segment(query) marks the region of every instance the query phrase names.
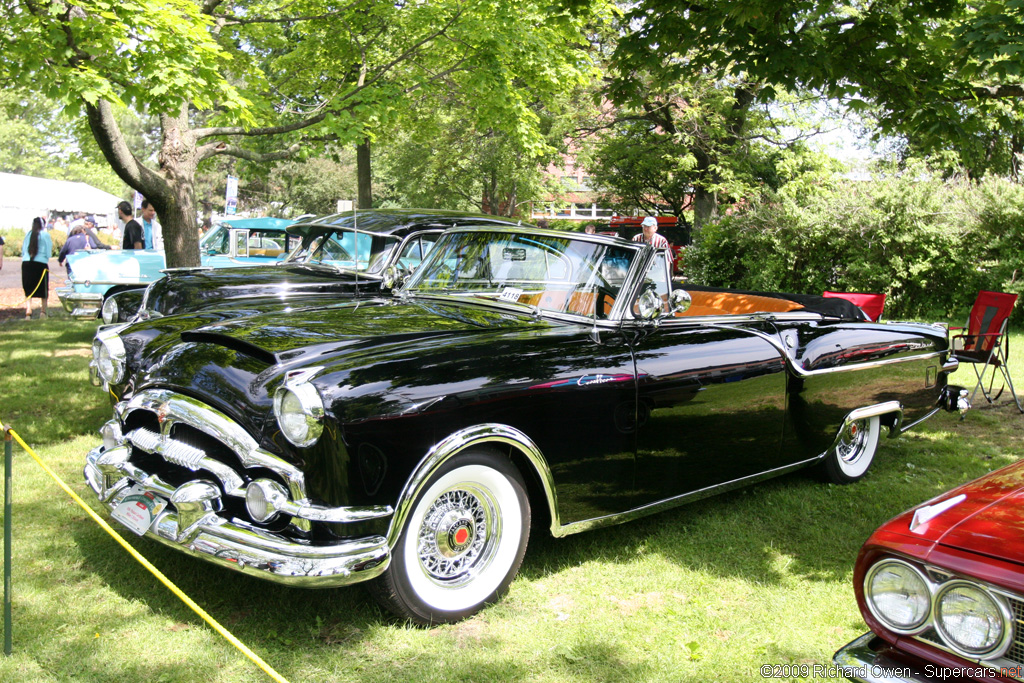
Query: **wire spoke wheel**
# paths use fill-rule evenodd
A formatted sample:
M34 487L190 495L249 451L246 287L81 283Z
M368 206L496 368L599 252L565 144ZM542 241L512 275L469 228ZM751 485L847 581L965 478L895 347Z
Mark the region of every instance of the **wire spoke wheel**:
M863 477L873 461L877 448L880 432L880 420L877 416L853 421L846 424L835 444L826 455L822 463L821 470L826 480L841 484L850 483Z
M455 456L433 475L415 499L392 554L390 566L370 587L375 597L386 607L400 616L422 624L453 622L466 618L502 596L518 571L527 545L530 525L530 507L522 475L507 458L487 451L475 451Z
M427 511L419 530L417 552L420 565L426 575L442 586L456 587L474 579L474 574L488 566L501 539L501 521L497 502L490 490L468 485L447 490L436 499Z

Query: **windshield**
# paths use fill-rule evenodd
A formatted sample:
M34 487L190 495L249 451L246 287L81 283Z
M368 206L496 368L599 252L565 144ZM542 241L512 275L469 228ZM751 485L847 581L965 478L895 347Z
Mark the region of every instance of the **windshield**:
M324 264L340 269L376 274L380 273L386 265L390 254L400 242L399 237L338 229L331 232L309 236L302 243L287 259L288 263Z
M229 230L221 224L217 224L204 235L200 241L200 252L203 254L227 254L229 251Z
M415 294L452 293L480 299L508 301L532 306L543 311L574 314L589 317L606 318L619 295L629 270L638 253L638 248L588 241L581 238L494 231L449 232L436 245L408 283L406 291Z

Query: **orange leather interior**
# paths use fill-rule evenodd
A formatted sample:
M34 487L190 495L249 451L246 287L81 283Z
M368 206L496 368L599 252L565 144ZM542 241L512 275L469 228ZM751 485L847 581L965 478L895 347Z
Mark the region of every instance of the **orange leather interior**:
M726 292L715 292L689 291L692 302L690 308L685 312L677 313L675 317L686 317L720 315L730 315L760 313L785 312L802 309L802 305L791 301L764 296Z

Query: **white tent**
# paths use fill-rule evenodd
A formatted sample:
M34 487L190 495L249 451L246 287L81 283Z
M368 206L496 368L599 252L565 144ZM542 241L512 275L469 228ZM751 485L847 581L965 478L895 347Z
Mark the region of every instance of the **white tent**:
M0 172L0 228L14 227L26 229L30 228L32 219L47 212L84 212L97 215L102 225L110 224L116 217L116 206L121 198L81 182L54 180Z

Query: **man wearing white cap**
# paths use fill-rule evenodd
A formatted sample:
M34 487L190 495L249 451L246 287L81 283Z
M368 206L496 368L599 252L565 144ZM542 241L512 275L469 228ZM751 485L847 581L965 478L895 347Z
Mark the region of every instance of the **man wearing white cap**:
M642 242L656 248L669 248L669 242L662 236L657 234L658 227L656 218L649 216L644 218L641 224L642 232L633 237L633 241Z

